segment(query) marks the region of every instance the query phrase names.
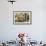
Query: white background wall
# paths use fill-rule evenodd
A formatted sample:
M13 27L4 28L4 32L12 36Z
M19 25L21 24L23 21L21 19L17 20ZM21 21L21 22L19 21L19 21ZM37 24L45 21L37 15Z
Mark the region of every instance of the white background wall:
M46 40L46 13L44 12L46 12L45 8L45 4L44 1L46 0L42 1L44 0L17 0L16 3L13 4L13 5L9 2L6 0L0 0L0 40L12 40L10 39L15 40L15 38L16 38L18 33L21 32L25 32L29 34L31 34L31 38L34 40L40 41L41 40ZM13 11L20 11L18 10L22 11L20 10L32 11L32 25L14 25L13 22Z

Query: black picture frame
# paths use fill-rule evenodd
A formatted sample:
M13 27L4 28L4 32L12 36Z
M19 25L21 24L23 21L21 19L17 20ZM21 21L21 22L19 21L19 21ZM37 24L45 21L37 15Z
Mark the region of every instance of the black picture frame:
M32 24L32 11L13 11L13 24L16 25L27 25ZM18 20L18 18L19 18L19 19ZM25 20L25 18L26 18L26 19Z

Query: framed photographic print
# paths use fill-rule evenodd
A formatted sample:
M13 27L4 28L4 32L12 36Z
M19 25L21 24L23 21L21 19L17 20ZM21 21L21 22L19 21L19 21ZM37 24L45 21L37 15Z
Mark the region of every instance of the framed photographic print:
M22 24L32 24L32 11L13 11L13 24L21 25Z

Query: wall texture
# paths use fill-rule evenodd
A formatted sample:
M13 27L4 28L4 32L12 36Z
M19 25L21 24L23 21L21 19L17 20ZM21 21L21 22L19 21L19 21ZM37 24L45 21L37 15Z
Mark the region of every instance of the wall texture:
M13 4L13 5L9 2L6 0L0 0L0 40L15 40L15 38L16 38L18 33L21 32L25 32L29 34L31 34L31 38L34 40L40 41L41 40L46 40L46 38L44 38L46 34L46 32L45 34L46 30L45 32L46 28L44 27L46 27L45 23L46 23L45 21L46 17L45 19L46 15L45 17L45 11L43 6L46 4L43 5L43 1L41 0L17 0L16 3ZM32 25L14 25L13 22L13 11L18 11L19 9L20 11L25 10L30 11L31 9L32 13ZM43 8L42 9L42 7L43 7Z

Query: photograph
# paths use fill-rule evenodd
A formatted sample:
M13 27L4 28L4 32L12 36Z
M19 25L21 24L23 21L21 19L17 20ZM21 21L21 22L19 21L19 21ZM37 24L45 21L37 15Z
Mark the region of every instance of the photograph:
M13 24L32 24L32 11L13 11Z

